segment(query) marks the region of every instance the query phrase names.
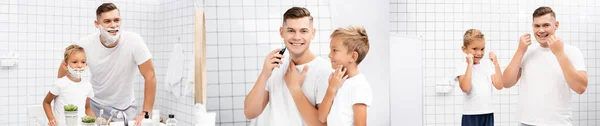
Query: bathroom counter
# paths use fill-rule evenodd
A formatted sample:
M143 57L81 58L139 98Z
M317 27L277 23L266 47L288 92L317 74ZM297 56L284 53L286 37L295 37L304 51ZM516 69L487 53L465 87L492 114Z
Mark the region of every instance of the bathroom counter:
M122 121L118 121L116 122L112 122L111 121L110 126L124 126L123 122ZM136 121L129 121L129 126L134 126L135 122ZM166 126L166 124L162 123L160 123L160 126Z

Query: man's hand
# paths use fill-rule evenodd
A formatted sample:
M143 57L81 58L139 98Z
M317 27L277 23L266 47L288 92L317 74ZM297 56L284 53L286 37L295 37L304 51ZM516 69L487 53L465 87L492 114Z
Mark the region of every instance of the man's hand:
M142 113L137 115L134 119L135 120L135 124L136 126L140 126L141 124L141 122L143 118L145 113L143 111Z
M561 53L564 52L564 44L561 39L557 36L556 35L552 35L549 37L549 41L547 42L549 46L551 51L555 54Z
M53 119L54 120L50 120L48 123L48 126L58 126L58 122L57 121Z
M531 45L532 41L531 43L531 35L528 33L525 34L520 37L520 39L517 51L521 51L520 52L524 53L526 52L529 45Z
M280 48L276 49L271 52L265 57L262 70L263 72L267 72L270 77L272 71L275 67L279 68L281 66L279 65L283 63L284 62L280 59L284 57L285 56L277 53L283 49Z
M308 65L304 66L304 67L301 73L298 73L296 68L295 63L291 62L284 76L284 80L289 90L297 89L301 89L301 87L305 78L306 74L308 70Z

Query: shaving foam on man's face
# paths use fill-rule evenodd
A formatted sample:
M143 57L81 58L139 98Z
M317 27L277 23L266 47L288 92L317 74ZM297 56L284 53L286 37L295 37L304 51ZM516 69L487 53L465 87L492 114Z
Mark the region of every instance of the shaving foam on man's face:
M99 26L100 34L104 41L102 41L104 44L108 46L113 44L120 38L119 27L108 28L104 28L101 26Z
M100 32L100 36L101 36L103 40L102 43L107 46L116 43L120 36L120 34L119 30L120 30L121 19L118 8L117 9L102 13L98 16L97 15L97 20L95 21L96 25Z

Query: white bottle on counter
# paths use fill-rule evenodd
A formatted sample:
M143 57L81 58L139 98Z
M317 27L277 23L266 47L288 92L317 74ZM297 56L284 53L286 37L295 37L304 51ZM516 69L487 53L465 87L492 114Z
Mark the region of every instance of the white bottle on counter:
M166 125L169 126L176 126L177 121L174 117L174 114L170 114L169 113L168 118L166 121Z
M145 111L144 119L142 119L141 124L141 126L153 126L154 125L152 120L150 118L147 111L146 113Z
M151 111L153 112L152 115L152 120L154 125L152 126L160 126L160 111L155 109L156 110Z

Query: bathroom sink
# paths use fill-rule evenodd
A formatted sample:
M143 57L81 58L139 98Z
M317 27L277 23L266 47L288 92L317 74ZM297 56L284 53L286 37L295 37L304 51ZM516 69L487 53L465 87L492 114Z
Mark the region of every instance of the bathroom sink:
M110 126L124 126L124 123L122 121L118 121L116 122L112 122L111 121ZM134 123L135 125L135 121L129 121L129 126L135 126ZM162 123L160 123L160 126L166 126L166 124Z

